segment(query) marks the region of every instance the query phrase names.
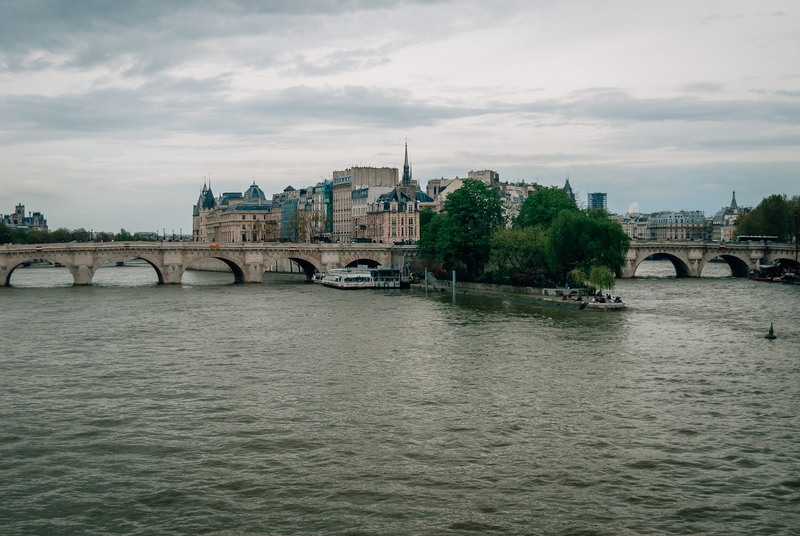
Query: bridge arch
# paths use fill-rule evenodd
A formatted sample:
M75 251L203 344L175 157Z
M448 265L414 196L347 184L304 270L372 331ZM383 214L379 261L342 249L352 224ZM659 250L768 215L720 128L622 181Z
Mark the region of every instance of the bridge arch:
M370 268L376 268L382 264L375 260L368 258L358 258L348 263L345 267L350 268L356 267L360 265L364 265Z
M230 258L220 254L204 254L202 255L196 255L185 260L181 268L179 281L181 280L186 270L194 263L203 259L216 259L221 261L229 267L234 276L234 283L245 283L245 275L243 263L241 260Z
M683 278L691 276L690 269L686 261L671 253L660 251L651 251L633 264L631 273L636 277L636 272L641 263L654 255L659 255L671 262L675 270L676 278Z
M46 254L33 255L15 259L15 262L5 267L0 273L4 272L2 281L0 281L0 286L11 286L11 278L16 269L28 263L33 263L42 261L46 261L54 265L58 264L70 273L74 285L76 282L74 268L70 262L65 258L55 258L55 256Z
M734 277L747 277L750 271L750 266L746 260L737 255L728 253L722 254L713 253L705 256L699 268L701 276L703 270L707 265L711 261L715 258L721 258L727 263L731 271L731 275Z
M292 253L281 255L273 255L264 260L262 268L265 273L268 269L279 261L284 260L292 261L300 267L306 275L307 279L311 279L314 274L318 272L324 272L325 270L323 266L318 259L312 256L293 251Z
M159 284L164 284L164 274L163 267L156 257L138 253L124 253L116 253L101 255L97 256L92 267L92 277L102 265L108 262L118 262L133 258L144 260L155 270Z

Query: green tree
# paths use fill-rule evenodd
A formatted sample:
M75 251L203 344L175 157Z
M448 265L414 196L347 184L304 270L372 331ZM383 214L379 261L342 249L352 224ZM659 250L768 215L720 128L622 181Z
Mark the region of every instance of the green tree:
M563 210L577 212L581 211L567 193L557 186L537 188L523 203L518 215L514 222L515 227L529 227L540 225L547 229Z
M448 215L443 214L435 214L431 220L420 229L421 234L420 239L417 243L417 250L418 254L422 259L431 260L440 258L438 247L438 241L441 230Z
M132 241L133 237L131 233L127 231L123 228L121 228L119 233L116 234L115 239L117 241Z
M606 289L612 289L615 285L615 274L607 266L595 266L591 268L589 280L595 287L601 290Z
M0 244L6 244L14 242L14 235L11 229L4 224L5 223L0 222Z
M70 230L65 228L58 228L50 234L51 241L57 243L61 243L70 242L72 239L72 234Z
M520 274L531 268L547 268L546 243L546 233L540 225L534 227L509 229L504 227L497 230L491 238L491 261L496 264L502 273L508 275Z
M567 275L567 279L575 285L579 286L584 284L586 280L586 274L582 269L578 268L574 268L574 269L570 271Z
M115 237L113 234L106 232L95 232L94 235L94 242L109 242L113 241Z
M620 273L625 262L630 240L618 222L601 217L594 211L588 213L581 211L562 210L555 220L548 234L546 249L551 270L556 274L565 274L575 268L580 268L585 272L589 272L593 266L605 266L616 273Z
M777 236L779 241L785 242L790 241L793 234L793 226L794 200L789 201L785 195L774 194L763 199L756 208L739 219L737 226L737 235L764 236Z
M83 228L79 228L74 230L72 234L74 239L78 242L89 242L89 232Z
M436 212L430 207L424 207L419 213L419 219L420 233L422 234L425 228L432 220L436 216Z
M464 266L469 277L476 278L482 274L485 263L489 260L491 249L491 238L496 229L504 224L503 205L499 193L479 180L465 179L460 188L450 193L444 205L444 212L431 219L418 246L421 255L426 258L438 258L451 267Z

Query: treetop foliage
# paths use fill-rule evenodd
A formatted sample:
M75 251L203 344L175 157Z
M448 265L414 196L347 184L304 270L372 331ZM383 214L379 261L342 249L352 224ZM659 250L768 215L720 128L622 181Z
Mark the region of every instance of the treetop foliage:
M581 211L567 193L557 186L538 188L524 201L514 222L514 226L524 228L539 225L545 228L549 228L562 210L567 210L575 212Z
M82 228L72 230L64 228L59 228L53 231L15 229L11 228L0 222L0 244L12 243L17 244L38 244L53 243L84 242L137 241L149 241L149 239L137 234L132 234L123 229L118 233L96 232L92 233Z
M796 208L800 207L800 197L796 196L789 201L785 195L775 194L764 198L754 210L740 217L737 223L737 235L762 236L777 236L779 241L786 242L791 241L795 233L794 224L794 213Z
M479 277L490 255L492 234L505 223L504 208L499 192L478 180L466 179L460 188L449 194L444 204L443 212L432 217L424 227L424 231L418 244L418 251L423 258L438 259L453 268L459 263L463 264L470 277Z
M421 258L443 261L447 270L464 266L470 279L519 282L523 284L538 284L550 281L564 281L569 273L591 274L593 268L604 267L611 274L622 272L630 242L620 224L610 219L606 210L581 210L565 192L557 186L541 188L530 194L522 206L512 228L504 226L503 205L498 192L479 181L466 180L461 188L451 193L446 200L443 213L421 217L421 238L417 245ZM484 274L484 267L489 260L498 268L491 274ZM603 288L611 288L605 279ZM581 284L587 278L581 274Z

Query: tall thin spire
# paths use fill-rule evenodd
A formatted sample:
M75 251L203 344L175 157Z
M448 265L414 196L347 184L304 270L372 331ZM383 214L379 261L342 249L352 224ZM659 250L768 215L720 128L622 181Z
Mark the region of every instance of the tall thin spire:
M407 139L406 137L405 148L405 156L403 170L402 185L409 185L411 182L410 166L409 165L408 152Z
M731 200L730 208L738 208L738 206L735 197L735 191L733 191L732 202Z

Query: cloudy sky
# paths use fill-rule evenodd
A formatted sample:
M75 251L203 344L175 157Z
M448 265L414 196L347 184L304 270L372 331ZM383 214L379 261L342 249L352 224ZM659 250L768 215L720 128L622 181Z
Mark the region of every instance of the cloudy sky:
M612 212L693 209L712 213L728 203L733 189L740 204L754 205L771 193L800 194L800 4L788 1L455 1L328 0L196 1L92 1L0 0L0 213L10 213L18 202L45 213L51 227L144 230L191 230L191 209L207 176L216 191L244 190L254 180L270 195L290 184L302 188L351 165L402 166L404 140L407 136L415 177L423 186L430 178L464 176L469 170L495 169L502 179L563 185L566 174L584 201L586 192L606 191Z

